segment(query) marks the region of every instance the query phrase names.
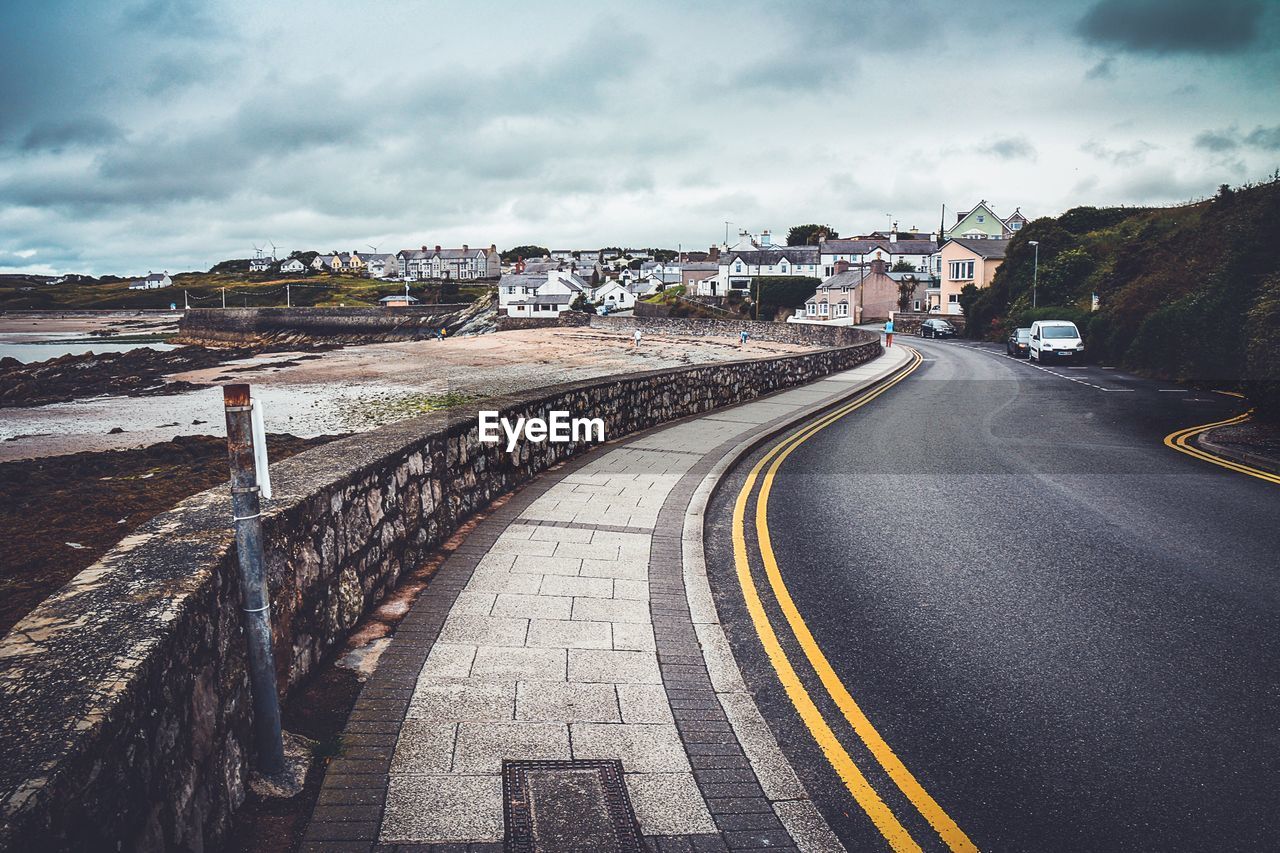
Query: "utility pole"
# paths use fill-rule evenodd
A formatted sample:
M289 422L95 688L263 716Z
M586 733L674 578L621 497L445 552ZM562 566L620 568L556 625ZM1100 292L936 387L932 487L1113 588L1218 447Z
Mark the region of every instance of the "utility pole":
M729 238L729 226L735 224L725 220L725 248L727 249L729 246L728 240Z
M1035 247L1035 257L1033 271L1033 309L1037 307L1038 270L1038 251L1039 241L1028 241L1029 244Z
M286 281L286 289L287 307L291 309L291 296L290 283Z
M260 770L267 775L277 774L285 768L270 616L270 601L264 566L261 520L260 483L255 457L252 407L249 384L228 384L223 387L231 482L232 512L243 605L248 664L253 707L253 722Z
M225 286L221 287L222 308L225 309L226 307L226 290Z
M188 291L184 288L184 310L189 310L189 304Z

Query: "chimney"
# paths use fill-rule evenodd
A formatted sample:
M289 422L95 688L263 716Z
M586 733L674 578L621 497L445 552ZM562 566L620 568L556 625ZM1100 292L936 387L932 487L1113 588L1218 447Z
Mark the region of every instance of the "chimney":
M720 247L712 245L709 249L708 256L709 254L709 260L718 262L720 254Z
M835 265L835 274L838 275L847 272L850 266L849 262L845 260L838 260Z
M489 248L489 253L491 254L495 254L497 253L496 244L491 244Z
M771 235L770 231L766 229L762 232L761 237L761 242L762 246L766 247L770 247L772 245L771 240Z
M469 250L469 245L464 243L462 247L463 253L463 254L467 254Z
M441 247L438 243L435 247L435 251L436 253L440 253L441 251Z
M425 253L429 250L428 249L426 245L422 245L420 250L424 253Z
M871 263L871 275L882 276L886 274L886 265L884 260L880 258L876 258Z
M936 244L938 241L938 232L935 231L930 233L930 238L929 236L930 241Z
M892 225L891 230L889 236L889 243L896 243L898 236L898 227L895 221Z

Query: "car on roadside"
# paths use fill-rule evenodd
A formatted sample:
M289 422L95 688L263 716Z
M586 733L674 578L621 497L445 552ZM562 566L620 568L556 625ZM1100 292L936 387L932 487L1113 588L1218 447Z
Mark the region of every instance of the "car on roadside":
M1009 336L1006 343L1006 354L1013 357L1028 357L1029 353L1029 346L1031 331L1030 327L1016 328Z
M918 336L925 338L946 338L955 337L956 333L956 329L952 324L945 320L937 319L929 319L922 322L918 331Z
M1056 362L1076 361L1083 358L1085 347L1080 333L1074 322L1063 320L1044 320L1034 322L1031 327L1028 349L1028 357L1030 361L1040 364Z

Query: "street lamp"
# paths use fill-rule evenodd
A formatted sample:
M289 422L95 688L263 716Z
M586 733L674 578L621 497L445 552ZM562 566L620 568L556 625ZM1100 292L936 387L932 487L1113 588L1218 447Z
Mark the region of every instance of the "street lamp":
M1033 270L1033 309L1037 307L1038 262L1038 251L1039 241L1028 241L1029 245L1035 246L1035 258Z

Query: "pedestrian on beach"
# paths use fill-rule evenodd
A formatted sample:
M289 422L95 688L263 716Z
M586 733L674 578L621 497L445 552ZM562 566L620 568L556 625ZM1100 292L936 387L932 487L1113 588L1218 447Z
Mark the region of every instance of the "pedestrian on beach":
M745 329L740 331L740 346L745 348L748 341L749 335Z
M886 321L884 329L886 338L886 347L892 347L893 343L894 324L892 318L891 318Z
M638 348L640 344L642 336L642 331L638 328L634 331L633 342L633 346Z

